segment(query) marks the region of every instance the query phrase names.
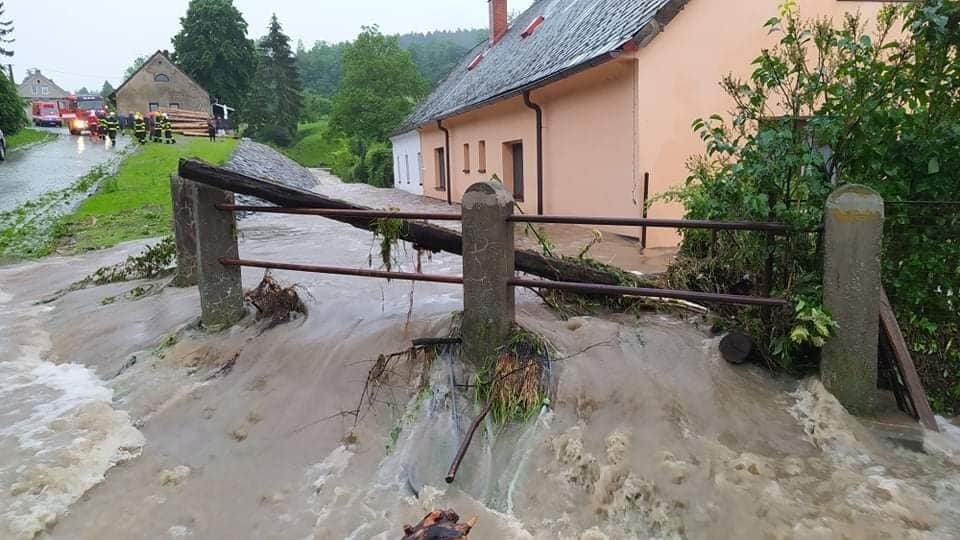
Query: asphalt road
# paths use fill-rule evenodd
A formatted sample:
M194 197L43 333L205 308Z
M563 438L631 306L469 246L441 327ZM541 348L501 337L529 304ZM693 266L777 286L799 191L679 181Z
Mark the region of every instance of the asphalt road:
M72 136L64 129L50 129L61 135L54 141L22 150L15 150L8 152L6 162L0 162L0 211L10 210L46 192L61 189L70 185L96 165L106 162L115 153L115 149L107 149L104 142L95 142L88 136ZM128 144L128 137L120 136L121 146Z

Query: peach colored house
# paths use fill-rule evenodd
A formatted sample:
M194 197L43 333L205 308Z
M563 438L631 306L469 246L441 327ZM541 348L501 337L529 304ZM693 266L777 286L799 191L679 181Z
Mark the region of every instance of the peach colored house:
M398 133L419 132L424 195L457 203L469 185L496 175L513 191L523 210L529 213L622 216L641 216L645 194L649 199L686 180L686 158L702 151L702 142L689 126L695 118L729 110L731 103L717 83L730 72L748 76L751 62L772 39L762 25L777 13L781 0L536 0L529 9L508 25L507 0L489 0L491 38L471 51L405 121ZM839 17L859 10L872 20L882 1L798 0L803 17ZM678 236L673 230L649 229L648 246L675 246ZM650 208L649 217L682 217L680 206L657 203ZM638 237L638 229L612 228L613 232ZM645 178L650 190L644 193Z

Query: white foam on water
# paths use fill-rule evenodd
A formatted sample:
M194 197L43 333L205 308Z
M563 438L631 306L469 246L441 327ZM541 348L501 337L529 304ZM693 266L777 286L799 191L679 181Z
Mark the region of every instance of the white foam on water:
M18 408L4 415L6 405L0 405L0 416L17 416L13 422L7 421L0 430L0 437L15 437L23 448L34 449L43 447L50 435L55 433L54 422L67 414L93 402L111 402L113 391L105 387L92 371L79 364L64 364L58 365L42 361L25 361L21 362L0 362L0 402L7 404L16 404Z
M42 329L40 316L50 308L30 308L15 310L15 322L0 349L5 357L0 363L0 538L30 539L53 524L88 490L102 481L110 467L139 455L144 443L143 435L133 427L127 413L114 410L111 404L113 393L89 368L74 363L56 364L45 359L50 349L50 336Z

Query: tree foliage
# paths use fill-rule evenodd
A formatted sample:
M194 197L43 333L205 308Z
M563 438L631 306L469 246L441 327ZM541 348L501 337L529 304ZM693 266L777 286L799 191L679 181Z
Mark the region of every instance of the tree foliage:
M336 92L341 82L341 62L343 50L346 44L332 44L321 41L316 43L308 50L299 45L296 56L297 66L305 89L310 93L325 97L332 97Z
M812 359L831 327L820 306L822 277L818 235L805 233L821 224L826 196L841 183L862 183L880 191L891 209L900 201L960 201L960 21L960 4L955 0L928 0L882 9L871 32L860 16L848 15L838 26L829 20L805 21L798 15L795 0L788 0L766 26L780 41L754 60L752 74L746 81L727 76L721 85L734 101L731 117L713 116L693 123L706 145L706 153L690 159L687 184L668 196L684 203L688 218L787 222L795 232L775 244L754 233L729 233L715 238L697 231L684 234L680 257L670 272L675 285L730 292L764 292L764 269L768 258L776 263L771 292L794 300L797 308L785 316L765 318L757 311L738 311L736 317L763 341L772 359L786 368ZM960 331L955 297L960 293L960 245L955 234L942 240L942 227L960 227L956 216L942 215L937 220L914 223L885 238L884 280L920 365L926 384L936 389L940 410L956 409L960 402L960 354L955 343ZM905 214L891 221L912 219Z
M115 89L109 81L105 80L101 90L100 95L105 98L109 97L113 93Z
M472 49L487 38L487 29L458 30L451 31L437 31L425 33L410 33L396 36L401 48L410 52L412 60L421 76L425 78L429 84L434 85L444 78L457 63ZM350 43L336 43L316 42L311 48L298 47L296 55L297 63L306 91L324 97L332 97L339 87L342 76L341 62L344 50Z
M489 38L488 30L484 29L474 30L440 31L423 34L407 34L399 37L401 47L409 51L414 62L422 76L432 85L438 84L461 60L464 56L478 44Z
M357 142L361 151L359 155L364 155L367 146L374 141L385 140L390 132L395 129L426 91L426 83L417 71L408 53L400 48L396 37L385 36L375 27L365 27L354 43L345 47L342 62L343 78L338 91L333 100L330 122L331 126Z
M18 89L16 83L5 76L0 75L0 129L7 135L14 134L22 128L27 125L28 121L24 108L23 101L19 95Z
M255 79L251 89L247 116L249 128L254 135L284 146L289 145L296 133L303 106L302 86L290 45L290 38L284 34L276 15L272 16L268 34L260 40L258 50L258 62Z
M4 2L0 1L0 55L7 57L11 57L15 54L9 46L16 41L11 36L14 31L12 20L4 20L5 11Z
M247 24L239 10L235 7L232 0L191 0L185 17L181 18L181 30L172 40L175 51L173 59L181 69L208 91L212 98L239 108L248 91L256 69L257 61L254 43L247 38Z
M126 69L124 73L123 80L125 81L131 77L137 71L148 61L149 57L147 56L140 56L135 58L132 64Z

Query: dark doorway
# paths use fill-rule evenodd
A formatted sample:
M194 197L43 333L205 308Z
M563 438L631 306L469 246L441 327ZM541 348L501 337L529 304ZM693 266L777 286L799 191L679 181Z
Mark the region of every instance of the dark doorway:
M520 201L524 201L524 172L523 149L523 144L519 142L510 145L512 157L512 177L513 195L515 200Z
M436 177L437 181L436 188L441 191L446 190L447 181L446 174L446 165L445 152L444 148L435 148L436 168L437 172Z

